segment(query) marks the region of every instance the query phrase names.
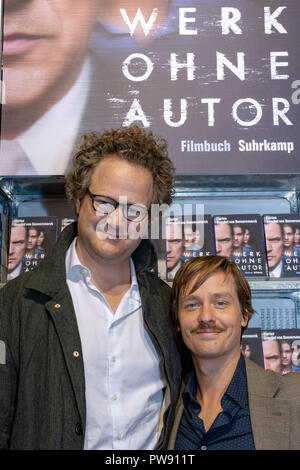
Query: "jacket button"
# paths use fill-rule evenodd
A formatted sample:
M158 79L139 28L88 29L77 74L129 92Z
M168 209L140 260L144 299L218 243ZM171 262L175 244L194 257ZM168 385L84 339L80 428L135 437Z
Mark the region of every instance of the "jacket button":
M61 307L61 305L57 303L58 304L56 304L53 306L57 309Z
M75 431L77 435L81 435L83 434L83 430L82 425L79 421L78 423L76 423L75 427Z

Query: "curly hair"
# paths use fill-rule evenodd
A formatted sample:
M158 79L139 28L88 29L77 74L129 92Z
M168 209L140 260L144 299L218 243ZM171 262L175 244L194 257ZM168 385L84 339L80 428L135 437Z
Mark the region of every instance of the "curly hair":
M78 152L73 156L71 169L66 175L66 194L68 199L75 205L77 200L83 199L90 184L93 173L96 167L102 159L111 155L115 154L120 158L134 164L140 165L150 170L153 178L153 196L152 203L164 204L171 204L174 190L175 172L174 166L168 155L167 148L167 141L161 137L156 136L150 131L146 131L136 126L130 126L117 129L106 130L102 133L93 132L83 135L83 141Z

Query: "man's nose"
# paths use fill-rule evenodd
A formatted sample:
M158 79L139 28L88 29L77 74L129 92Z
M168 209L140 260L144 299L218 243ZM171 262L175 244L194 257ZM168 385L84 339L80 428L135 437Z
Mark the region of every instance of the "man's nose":
M114 230L118 238L125 238L125 240L128 236L128 222L126 218L124 216L121 206L118 206L112 213L107 216L106 221L107 224L109 228L108 231L110 231L110 229Z
M106 220L109 225L117 227L121 224L124 220L123 214L120 206L119 205L116 209L109 214L107 216Z
M213 305L209 302L204 302L200 307L199 309L198 318L199 323L204 323L212 325L214 325L216 321L216 317L215 312Z

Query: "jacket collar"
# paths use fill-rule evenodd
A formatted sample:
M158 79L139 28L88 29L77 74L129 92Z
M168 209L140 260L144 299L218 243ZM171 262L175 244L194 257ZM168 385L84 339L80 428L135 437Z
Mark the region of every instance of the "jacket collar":
M52 298L57 293L66 282L65 256L68 249L74 239L78 234L76 221L65 228L61 233L52 251L39 266L38 270L34 270L29 274L25 283L25 288L36 290ZM149 240L143 239L132 255L132 257L137 275L145 271L156 272L156 257L154 249Z
M261 397L272 398L276 395L281 383L281 376L269 370L267 371L263 369L250 360L246 358L246 367L248 383L248 393L249 397L252 396Z
M248 384L248 393L250 413L253 436L256 450L286 450L290 448L290 438L291 434L290 421L290 417L291 401L283 396L283 399L280 395L283 376L270 370L264 370L251 361L247 360L246 365Z

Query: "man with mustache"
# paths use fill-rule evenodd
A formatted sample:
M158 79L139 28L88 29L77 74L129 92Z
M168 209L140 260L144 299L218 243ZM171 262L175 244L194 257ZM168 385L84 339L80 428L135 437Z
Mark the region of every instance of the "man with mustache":
M172 320L191 355L194 367L183 383L168 448L178 450L221 450L300 449L300 437L298 432L300 421L300 376L292 373L283 376L270 370L266 371L242 355L240 348L242 334L254 312L252 305L250 287L235 263L222 256L207 256L188 260L177 273L173 282L171 297L171 308Z
M177 401L181 375L179 355L168 315L170 287L156 276L156 259L153 248L148 239L142 239L150 217L152 204L171 204L174 180L174 167L167 153L167 145L164 140L135 126L86 135L81 147L73 160L73 166L66 178L66 192L77 213L78 221L64 228L53 250L36 269L8 283L0 292L0 339L6 346L6 364L0 367L0 448L23 449L149 450L165 448Z

